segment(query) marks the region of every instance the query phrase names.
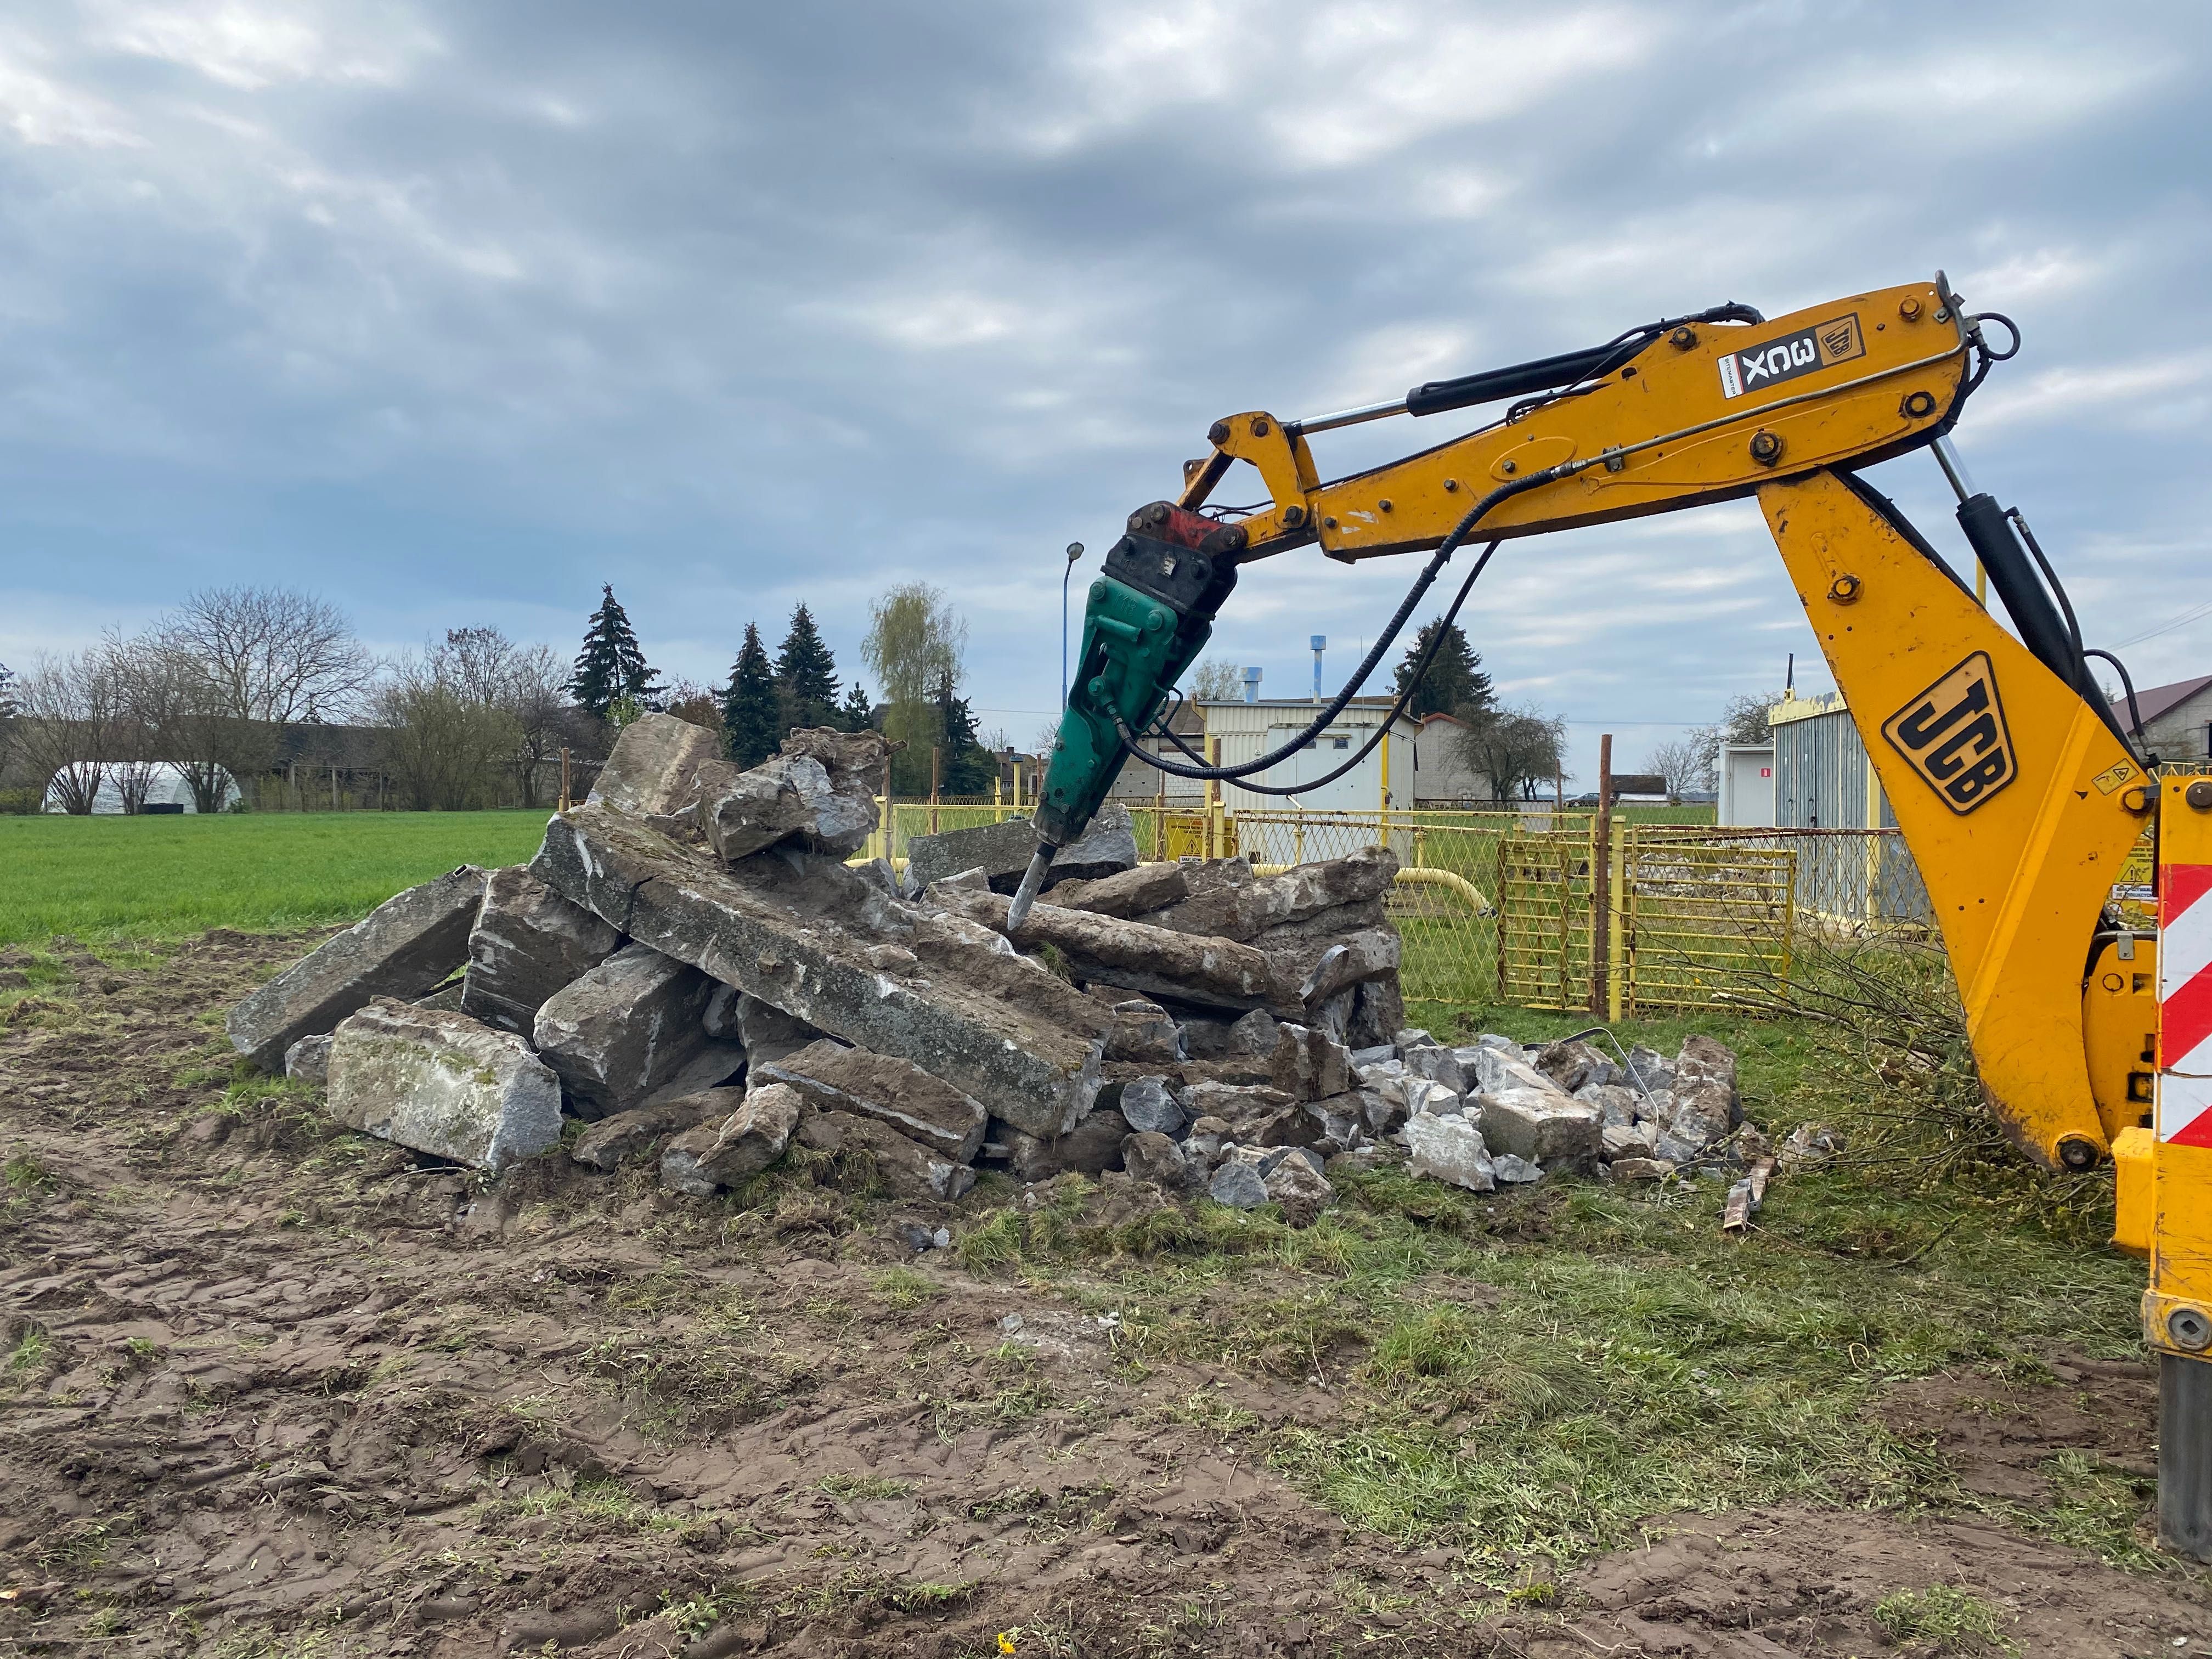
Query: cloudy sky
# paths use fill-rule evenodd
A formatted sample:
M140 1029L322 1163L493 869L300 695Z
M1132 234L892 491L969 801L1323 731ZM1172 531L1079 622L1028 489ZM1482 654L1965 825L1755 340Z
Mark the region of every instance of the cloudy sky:
M571 649L604 580L614 582L657 666L705 682L720 676L749 618L773 639L802 598L852 666L871 595L917 576L945 586L970 622L969 687L983 721L1025 743L1057 704L1060 549L1073 538L1103 552L1131 507L1171 492L1216 416L1256 407L1293 416L1394 394L1413 383L1595 343L1644 319L1736 298L1774 313L1946 268L1971 302L2018 317L2027 342L1967 411L1959 442L1983 483L2026 510L2067 575L2092 641L2128 649L2141 684L2212 671L2205 460L2212 392L2212 218L2206 202L2208 15L2200 0L2129 5L1240 3L723 6L50 0L0 20L0 660L80 642L207 585L290 582L337 599L380 647L478 623ZM1737 692L1774 687L1792 650L1804 684L1826 682L1754 508L1742 505L1506 545L1469 609L1468 629L1503 688L1569 715L1586 781L1602 728L1633 758ZM1310 632L1331 635L1333 674L1394 608L1411 562L1335 567L1310 550L1249 572L1217 638L1275 693L1304 690ZM1341 471L1443 437L1444 416L1317 440L1322 465ZM1924 454L1875 475L1948 550L1959 538Z

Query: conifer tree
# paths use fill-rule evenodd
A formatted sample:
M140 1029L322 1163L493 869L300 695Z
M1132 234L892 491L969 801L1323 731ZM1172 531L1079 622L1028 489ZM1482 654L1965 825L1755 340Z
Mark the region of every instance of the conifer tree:
M956 685L949 672L940 678L934 700L939 731L941 734L940 793L955 797L987 793L998 769L995 756L981 745L969 701L956 695Z
M839 725L839 682L832 654L821 636L807 606L802 602L794 607L785 638L778 652L775 667L777 687L783 699L785 720L797 728Z
M1468 718L1489 709L1496 701L1490 677L1480 671L1480 656L1474 652L1462 628L1453 623L1407 706L1407 714L1416 720L1431 713L1445 713ZM1443 620L1437 617L1424 626L1395 670L1393 695L1402 695L1412 680L1414 669Z
M852 732L863 732L871 728L874 721L873 704L861 684L856 680L849 688L843 705L840 712L840 725L842 729Z
M598 718L606 718L612 705L626 701L641 709L651 709L658 704L658 672L647 666L627 615L609 585L603 586L603 605L589 619L582 650L574 663L574 676L567 688L577 703Z
M749 622L721 702L726 753L740 767L757 766L777 752L786 729L773 669L756 626Z

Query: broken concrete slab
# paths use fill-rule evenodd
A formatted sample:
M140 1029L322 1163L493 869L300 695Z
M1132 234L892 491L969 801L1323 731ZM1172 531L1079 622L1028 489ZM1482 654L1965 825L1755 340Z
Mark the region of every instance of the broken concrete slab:
M1238 1132L1256 1124L1275 1111L1295 1103L1288 1094L1268 1085L1237 1086L1209 1080L1188 1085L1182 1092L1180 1098L1186 1114L1194 1121L1210 1117L1218 1119Z
M414 1150L464 1163L494 1174L558 1144L562 1123L560 1081L518 1036L495 1030L458 1012L425 1011L392 999L380 999L347 1018L333 1035L329 1060L328 1109L334 1121Z
M1181 902L1190 896L1187 878L1179 864L1148 864L1095 879L1066 879L1054 884L1054 902L1063 908L1130 919Z
M1495 1190L1495 1170L1482 1133L1464 1117L1424 1115L1408 1120L1403 1131L1412 1155L1407 1170L1413 1176L1427 1176L1480 1194Z
M826 1111L848 1112L887 1122L902 1133L956 1163L971 1163L983 1140L988 1115L978 1101L903 1059L876 1054L823 1039L779 1060L752 1063L748 1080L787 1085L810 1104Z
M1507 1088L1482 1094L1479 1101L1486 1142L1493 1152L1503 1152L1550 1168L1554 1164L1583 1162L1595 1158L1601 1144L1601 1115L1598 1109L1577 1102L1553 1089Z
M1586 1084L1574 1093L1573 1098L1599 1109L1603 1124L1609 1126L1625 1126L1638 1122L1644 1098L1632 1089L1615 1085Z
M1277 1001L1269 962L1260 951L1227 939L1181 933L1121 918L1066 909L1042 901L1033 908L1012 942L1029 950L1048 945L1062 954L1070 972L1081 980L1228 1009L1262 1009ZM1009 901L996 893L957 891L942 895L947 909L1004 933Z
M1503 1052L1486 1047L1478 1050L1473 1086L1483 1094L1517 1089L1552 1094L1563 1102L1571 1097L1523 1059L1508 1057Z
M535 1047L562 1081L578 1113L589 1120L638 1105L696 1057L708 1042L702 1019L714 988L696 968L634 942L551 997L540 1007L532 1027Z
M1634 1182L1663 1181L1675 1173L1677 1165L1662 1158L1623 1158L1613 1161L1608 1167L1608 1172L1617 1180Z
M1652 1155L1656 1131L1650 1126L1608 1124L1603 1126L1601 1131L1601 1158L1611 1162L1623 1158L1644 1158Z
M1368 848L1344 858L1300 864L1276 876L1249 878L1238 884L1225 881L1210 891L1197 891L1187 901L1144 917L1144 921L1170 930L1249 942L1267 930L1304 921L1340 905L1376 899L1389 890L1400 864L1395 855L1382 848ZM1187 881L1192 880L1189 866L1185 866Z
M1500 1183L1522 1184L1533 1183L1542 1180L1545 1171L1541 1166L1509 1152L1493 1152L1492 1165L1494 1178Z
M909 1139L881 1121L851 1113L809 1111L801 1121L798 1136L805 1145L820 1151L868 1158L881 1185L894 1196L908 1200L954 1200L964 1194L975 1182L973 1170Z
M1648 1091L1672 1090L1675 1080L1675 1063L1659 1052L1644 1044L1631 1046L1627 1057L1634 1078L1623 1079Z
M620 944L620 934L602 919L554 892L521 866L493 870L485 884L482 902L467 939L467 965L460 1011L497 1028L530 1035L538 1011L546 1000L603 962Z
M795 1090L773 1084L743 1091L715 1090L708 1097L694 1097L718 1108L729 1095L738 1094L742 1102L726 1117L704 1122L678 1135L664 1151L659 1167L659 1184L665 1188L698 1197L710 1196L718 1188L732 1186L765 1170L782 1157L802 1115L802 1103Z
M330 1034L347 1017L380 996L407 1000L426 994L440 986L465 958L468 937L484 891L485 872L465 865L438 878L398 894L242 1000L229 1012L226 1030L235 1048L264 1073L280 1071L286 1051L303 1036Z
M1455 1094L1466 1093L1469 1083L1454 1049L1433 1043L1407 1048L1403 1052L1403 1062L1409 1074L1439 1083Z
M918 894L944 878L981 867L991 890L1011 895L1024 874L1038 845L1033 823L1025 818L1008 818L997 823L911 838L908 848L907 891ZM1047 873L1045 891L1064 880L1095 881L1133 868L1139 863L1133 824L1126 808L1109 802L1096 814L1083 837L1059 851Z
M1702 1146L1719 1139L1741 1121L1736 1057L1726 1046L1708 1036L1695 1034L1685 1041L1677 1058L1672 1087L1675 1103L1668 1126L1680 1139Z
M604 1172L611 1172L624 1162L645 1153L661 1140L706 1123L724 1121L742 1103L744 1091L738 1088L715 1088L617 1113L593 1122L570 1146L569 1154L574 1162Z
M698 771L702 765L719 758L720 745L716 733L669 714L649 712L623 729L594 784L586 804L640 817L663 817L694 809Z
M1096 1096L1105 1036L1107 1011L1033 962L1008 953L1004 941L888 896L864 874L824 860L808 864L802 878L773 854L732 868L602 808L585 806L555 820L532 868L550 885L642 942L847 1042L911 1061L981 1102L990 1112L1029 1133L1056 1133L1081 1118ZM921 975L894 977L868 962L869 946L896 941L916 952Z

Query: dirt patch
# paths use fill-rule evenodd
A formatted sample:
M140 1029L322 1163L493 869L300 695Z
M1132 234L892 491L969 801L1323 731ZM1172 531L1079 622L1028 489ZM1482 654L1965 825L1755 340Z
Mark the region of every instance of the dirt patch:
M2021 1384L1984 1376L1941 1374L1900 1383L1893 1387L1880 1413L1891 1430L1937 1449L1966 1491L1987 1497L2035 1501L2050 1496L2051 1481L2045 1466L2062 1454L2075 1452L2146 1480L2154 1478L2157 1417L2157 1376L2151 1364L2066 1356L2053 1362L2051 1382Z
M16 1001L0 1031L0 1643L49 1652L471 1656L544 1646L607 1656L769 1652L932 1656L1124 1653L1318 1656L1371 1646L1413 1654L1864 1654L1882 1650L1881 1598L1939 1583L1984 1597L2034 1653L2148 1653L2206 1631L2192 1584L2131 1577L2073 1550L1961 1522L1767 1510L1655 1524L1651 1547L1598 1561L1516 1602L1468 1577L1451 1552L1412 1553L1348 1530L1267 1466L1266 1431L1341 1422L1340 1367L1319 1352L1280 1378L1199 1364L1133 1364L1099 1298L966 1274L946 1252L913 1253L902 1230L961 1217L793 1187L750 1212L660 1196L645 1170L604 1177L556 1155L517 1170L503 1188L324 1125L310 1091L236 1080L213 1013L307 941L221 933L155 962L63 952L73 981ZM2084 1365L2043 1390L1934 1377L1889 1398L1891 1425L1956 1459L1966 1481L2027 1479L2060 1447L2118 1462L2147 1443L2148 1375Z

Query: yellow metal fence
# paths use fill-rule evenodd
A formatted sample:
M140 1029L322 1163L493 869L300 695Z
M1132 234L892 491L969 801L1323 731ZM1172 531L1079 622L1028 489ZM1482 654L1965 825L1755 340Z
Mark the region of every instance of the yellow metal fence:
M1407 998L1464 1005L1596 1009L1608 1018L1711 1004L1787 976L1803 935L1928 927L1927 897L1897 831L1746 830L1615 820L1606 851L1610 897L1602 919L1596 914L1595 817L1573 811L1335 813L1130 808L1140 860L1241 855L1265 871L1346 855L1367 846L1389 846L1401 865L1386 905L1405 942L1402 987ZM903 860L912 836L1022 816L1010 802L896 803L866 854ZM1607 944L1606 994L1600 996L1591 940L1601 925Z

